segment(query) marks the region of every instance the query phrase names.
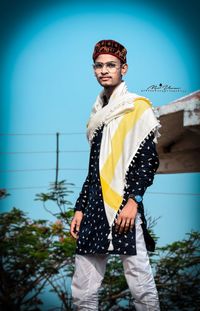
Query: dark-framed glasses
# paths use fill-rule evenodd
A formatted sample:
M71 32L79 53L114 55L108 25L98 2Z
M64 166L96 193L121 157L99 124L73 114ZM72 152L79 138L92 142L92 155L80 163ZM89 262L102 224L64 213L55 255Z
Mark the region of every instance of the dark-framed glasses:
M97 62L93 64L93 68L96 73L101 73L105 66L105 68L109 73L114 73L119 69L122 67L120 66L115 62L111 61L109 62L103 63Z

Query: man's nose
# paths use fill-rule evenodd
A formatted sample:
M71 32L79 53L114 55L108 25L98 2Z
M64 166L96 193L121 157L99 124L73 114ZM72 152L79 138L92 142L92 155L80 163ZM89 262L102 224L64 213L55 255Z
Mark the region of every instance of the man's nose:
M102 67L102 70L101 71L103 74L108 73L107 65L105 63Z

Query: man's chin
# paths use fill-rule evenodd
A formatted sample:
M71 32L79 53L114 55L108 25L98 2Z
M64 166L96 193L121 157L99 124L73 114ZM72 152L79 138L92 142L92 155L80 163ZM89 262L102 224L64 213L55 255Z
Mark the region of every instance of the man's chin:
M101 83L101 86L107 88L111 86L109 83Z
M106 87L110 87L113 86L111 81L104 81L100 80L99 82L101 85L102 86L106 88Z

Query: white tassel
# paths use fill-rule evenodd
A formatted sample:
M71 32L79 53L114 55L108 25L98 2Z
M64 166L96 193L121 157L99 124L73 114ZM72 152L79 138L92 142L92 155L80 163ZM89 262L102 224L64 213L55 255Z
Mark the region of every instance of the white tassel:
M114 250L113 243L112 245L112 240L110 240L110 243L108 249L110 251Z
M110 240L110 244L108 248L108 251L113 251L114 247L112 243L112 240Z
M108 239L110 242L108 249L110 251L112 251L114 249L112 241L112 230L111 228L109 235L108 234Z

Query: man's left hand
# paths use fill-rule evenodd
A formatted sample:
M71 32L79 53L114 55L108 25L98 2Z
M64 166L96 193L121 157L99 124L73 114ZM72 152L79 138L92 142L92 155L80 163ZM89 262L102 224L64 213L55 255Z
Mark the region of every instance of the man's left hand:
M132 230L137 212L138 205L133 199L129 198L126 204L118 216L115 222L115 230L119 232L120 233L124 232L125 234L128 230Z

